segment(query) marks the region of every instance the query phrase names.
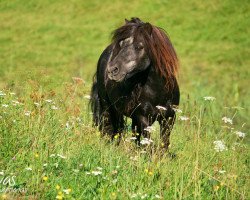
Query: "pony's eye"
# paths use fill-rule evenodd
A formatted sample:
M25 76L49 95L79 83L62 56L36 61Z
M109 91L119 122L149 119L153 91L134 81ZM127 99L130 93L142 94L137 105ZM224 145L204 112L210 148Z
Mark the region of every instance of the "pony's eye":
M135 48L137 50L142 50L143 48L143 46L141 45L136 45Z

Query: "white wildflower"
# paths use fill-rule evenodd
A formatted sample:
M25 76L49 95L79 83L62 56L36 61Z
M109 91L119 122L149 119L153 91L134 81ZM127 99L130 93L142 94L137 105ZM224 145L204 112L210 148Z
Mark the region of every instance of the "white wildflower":
M24 168L28 171L32 171L32 168L30 167Z
M84 98L89 99L91 99L91 96L89 95L85 95Z
M177 108L172 108L175 112L180 113L182 113L182 110Z
M69 195L69 194L71 190L69 189L64 189L63 192L68 195Z
M148 195L147 194L143 194L142 196L141 194L141 199L144 199L148 197Z
M54 165L57 169L59 165L58 163L54 163Z
M206 96L204 97L203 97L205 101L212 101L216 100L216 98L212 96Z
M15 106L22 104L20 102L16 100L12 100L12 105Z
M100 171L104 168L101 167L97 167L95 168Z
M243 138L246 136L246 133L244 133L240 131L237 131L235 132L238 137Z
M92 171L91 173L96 176L101 175L103 173L100 171Z
M73 169L73 172L78 173L79 171L79 169Z
M66 159L66 157L60 154L57 154L57 156L63 159Z
M41 105L37 102L34 102L34 105L38 107L39 106Z
M69 122L67 121L65 125L66 126L66 130L69 130L70 128Z
M47 165L49 164L45 163L44 162L43 167L47 167Z
M30 116L31 112L32 111L25 111L24 115L26 116Z
M12 92L10 92L10 95L16 95L16 93Z
M149 132L150 133L156 129L152 126L147 126L149 127L144 128L144 130Z
M6 96L6 94L2 91L0 91L0 96Z
M189 118L185 116L179 116L179 118L181 121L185 121L189 120Z
M147 144L148 145L154 142L152 140L147 138L144 138L139 142L143 145Z
M3 105L1 106L6 108L10 105L6 104L2 104Z
M233 124L232 119L231 119L227 117L223 117L222 119L224 122L225 123Z
M45 102L50 103L53 101L51 99L47 99L46 101L45 99Z
M213 142L215 146L214 148L217 152L221 152L222 151L227 150L227 148L223 141L219 140Z
M138 160L138 156L131 156L130 159L134 161L137 161Z
M92 173L88 172L84 172L87 174L85 175L90 175Z
M162 197L160 195L156 194L155 197L157 199L162 199Z
M136 140L138 138L134 137L131 137L128 139L132 140Z
M157 105L156 108L160 110L165 111L168 109L162 106Z
M51 108L53 110L58 110L59 108L54 105L52 105Z
M129 197L134 198L135 198L139 195L137 194L133 194Z
M224 170L218 170L219 173L223 174L227 171Z

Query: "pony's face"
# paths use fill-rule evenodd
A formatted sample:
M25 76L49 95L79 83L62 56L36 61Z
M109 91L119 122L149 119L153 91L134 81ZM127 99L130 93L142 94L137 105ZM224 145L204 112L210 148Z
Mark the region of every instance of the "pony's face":
M119 42L119 46L117 43L117 46L113 48L113 52L112 52L108 61L107 71L108 73L108 78L117 82L121 82L131 77L137 73L145 70L149 67L150 63L150 60L144 48L144 44L143 44L142 40L138 39L135 41L133 37L129 37Z

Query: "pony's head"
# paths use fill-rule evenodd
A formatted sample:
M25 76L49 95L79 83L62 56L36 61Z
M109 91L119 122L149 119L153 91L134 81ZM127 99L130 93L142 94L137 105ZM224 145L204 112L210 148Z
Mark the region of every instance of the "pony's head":
M113 48L110 56L108 62L107 71L109 79L117 82L121 82L130 78L139 72L141 72L147 69L151 66L154 66L159 73L166 79L166 85L171 88L172 82L177 72L178 64L178 60L174 49L169 39L163 30L148 23L144 23L138 18L133 18L130 20L125 20L125 24L113 32Z

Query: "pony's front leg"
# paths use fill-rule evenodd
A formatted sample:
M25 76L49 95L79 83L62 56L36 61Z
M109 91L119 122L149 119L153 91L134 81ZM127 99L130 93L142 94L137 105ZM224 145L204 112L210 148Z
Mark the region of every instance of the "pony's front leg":
M106 135L110 136L112 138L114 135L114 128L112 122L111 116L109 111L105 111L102 113L100 125L99 128L99 130L102 134L103 136Z
M144 138L150 138L150 131L146 128L151 125L153 124L151 123L150 123L147 117L141 116L137 116L139 117L132 118L132 130L136 138L136 144L140 145L140 139L142 134Z
M162 119L160 122L160 134L162 142L161 146L165 149L168 150L168 148L170 144L170 134L174 124L175 118L176 117L169 117L165 119Z

